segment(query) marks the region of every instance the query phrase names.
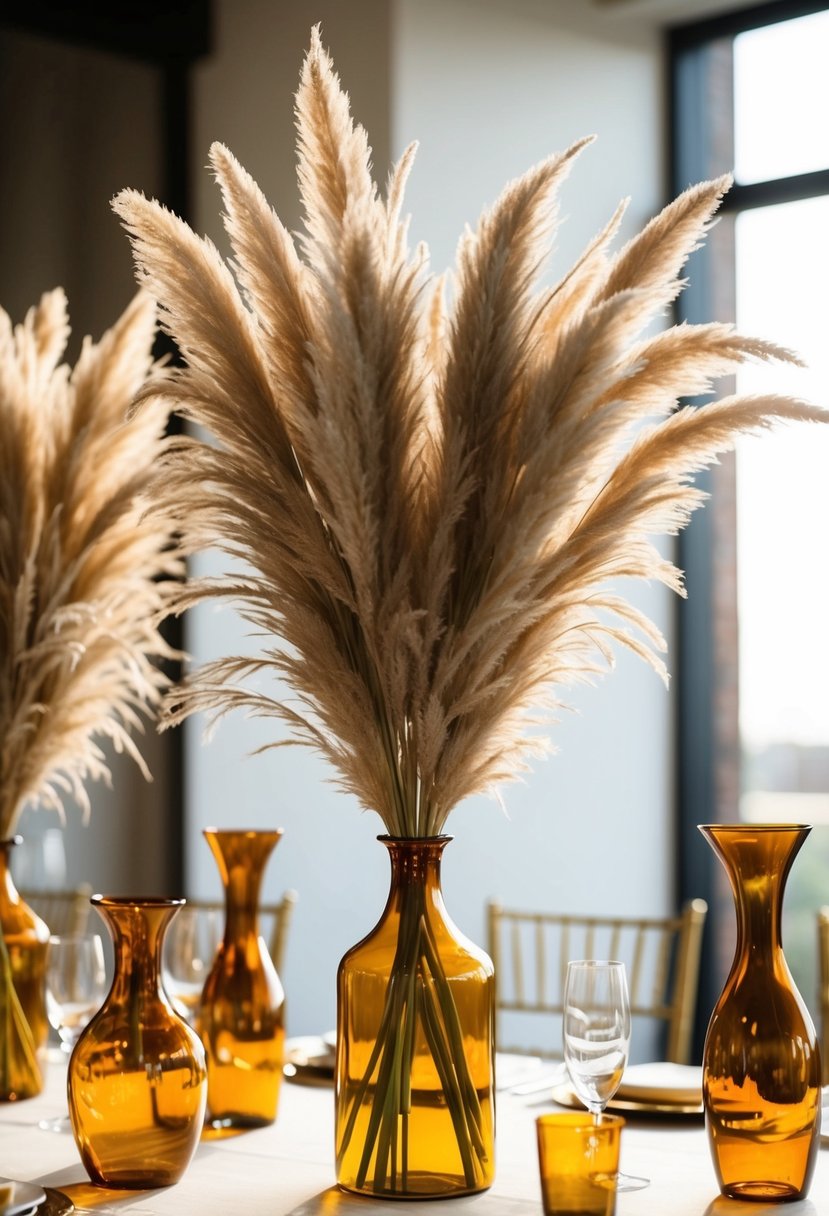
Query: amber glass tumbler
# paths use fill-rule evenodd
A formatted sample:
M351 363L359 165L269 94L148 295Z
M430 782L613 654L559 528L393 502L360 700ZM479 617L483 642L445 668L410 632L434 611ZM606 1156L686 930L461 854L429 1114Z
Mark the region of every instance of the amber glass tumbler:
M781 912L785 883L793 860L811 829L797 824L741 824L737 825L705 825L700 828L727 870L736 905L737 939L733 965L710 1021L703 1056L703 1094L710 1147L721 1191L731 1198L761 1201L794 1200L806 1195L815 1165L820 1130L821 1068L815 1029L786 964L781 942Z
M161 947L165 928L184 900L115 898L95 895L91 902L105 918L114 941L114 980L107 999L80 1036L68 1064L68 1093L70 1120L82 1161L93 1181L106 1186L140 1189L172 1185L183 1175L198 1144L204 1120L207 1087L203 1046L195 1033L173 1009L160 983Z
M338 971L338 1023L335 1091L337 1179L342 1188L366 1194L415 1198L461 1195L486 1189L494 1178L494 971L488 956L465 938L448 917L441 893L440 860L449 837L400 839L380 837L391 858L391 886L384 914L375 929L343 958Z
M542 1201L544 1216L614 1216L621 1135L625 1120L617 1116L603 1114L599 1117L586 1113L553 1113L540 1116L536 1121Z
M208 1122L216 1128L251 1128L271 1123L276 1118L284 1054L284 991L258 927L258 905L262 879L267 860L282 835L281 830L230 830L206 829L204 834L216 860L225 890L226 916L224 935L202 993L196 1024L205 1046L208 1074Z

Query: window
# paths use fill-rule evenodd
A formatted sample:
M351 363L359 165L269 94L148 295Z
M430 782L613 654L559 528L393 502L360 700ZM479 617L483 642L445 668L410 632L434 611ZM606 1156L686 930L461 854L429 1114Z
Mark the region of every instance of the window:
M784 918L785 953L805 1001L816 1011L816 910L829 899L829 577L824 538L829 521L829 430L804 425L740 444L735 458L710 475L711 509L697 518L684 539L679 563L686 569L690 597L680 619L681 743L680 752L681 894L704 894L712 905L710 946L719 966L709 969L700 1011L710 1010L731 957L734 921L729 898L694 826L707 819L788 820L814 823L814 831L790 875ZM740 371L736 386L741 392L783 392L829 405L829 306L823 286L829 272L829 85L824 68L829 48L829 5L787 0L671 31L674 114L674 193L693 181L734 169L735 183L705 251L696 255L689 271L692 285L680 304L687 320L734 319L742 332L763 336L799 352L809 367L756 365Z

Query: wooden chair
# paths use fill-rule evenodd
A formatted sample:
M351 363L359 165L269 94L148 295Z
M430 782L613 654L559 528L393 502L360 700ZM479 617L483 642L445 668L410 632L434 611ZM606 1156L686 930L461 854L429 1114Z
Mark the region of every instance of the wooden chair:
M823 1080L824 1084L829 1084L829 906L823 906L818 910L817 917L818 947L818 999L820 1022L818 1029L820 1040Z
M702 933L707 912L705 900L689 900L678 917L640 918L571 915L506 909L495 901L488 903L488 948L496 968L496 1039L498 1049L561 1058L561 1049L552 1045L556 1014L560 1019L567 964L570 959L618 959L626 963L633 1017L647 1016L666 1026L665 1059L683 1064L689 1061L699 969ZM543 1047L513 1046L501 1040L506 1014L513 1022L526 1020L514 1015L543 1015L549 1025L550 1042Z
M259 909L260 930L268 946L268 950L277 972L281 973L286 951L287 939L294 908L298 898L297 891L287 889L279 902L260 904ZM224 916L225 906L224 900L208 900L192 899L188 897L186 907L198 910L215 911Z
M74 888L65 890L20 890L21 897L44 921L52 934L61 935L80 934L88 931L91 906L89 901L92 894L92 887L88 884L81 884Z

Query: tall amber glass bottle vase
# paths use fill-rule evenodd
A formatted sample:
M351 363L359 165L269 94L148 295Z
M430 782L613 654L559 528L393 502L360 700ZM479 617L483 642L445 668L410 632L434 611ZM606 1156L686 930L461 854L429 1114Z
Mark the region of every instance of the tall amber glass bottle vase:
M206 1051L208 1074L208 1122L216 1128L255 1127L271 1123L276 1118L284 1054L284 991L258 927L259 894L266 862L282 834L281 830L228 830L208 829L203 832L218 864L225 892L226 918L224 935L202 993L197 1023Z
M91 900L108 924L114 943L114 979L107 999L81 1035L70 1058L68 1074L69 1111L74 1135L84 1165L93 1181L104 1186L142 1189L172 1185L183 1175L198 1144L206 1107L206 1073L203 1047L196 1034L173 1009L161 985L161 948L166 927L184 900L115 898L96 895Z
M13 883L9 866L11 850L23 840L18 836L0 842L0 931L3 940L0 944L0 1101L12 1101L34 1096L42 1090L49 1025L45 1005L45 971L49 934L48 927L21 898Z
M726 869L734 895L737 915L737 941L734 963L710 1021L703 1055L703 1093L709 1142L721 1192L732 1199L793 1201L807 1194L815 1164L820 1128L821 1071L816 1032L787 966L781 943L781 913L785 882L794 859L810 830L808 826L789 824L702 825L701 829Z
M494 974L491 960L461 934L448 917L441 893L440 862L448 837L398 839L381 836L391 859L391 886L384 914L375 929L343 958L338 971L337 1059L335 1088L337 1181L342 1188L359 1193L407 1198L462 1195L486 1189L494 1178Z

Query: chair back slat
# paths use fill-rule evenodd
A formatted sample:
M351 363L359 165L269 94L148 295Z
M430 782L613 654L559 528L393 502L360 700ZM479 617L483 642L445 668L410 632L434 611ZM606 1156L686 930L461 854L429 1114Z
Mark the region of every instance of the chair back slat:
M640 987L642 979L646 942L645 931L640 921L634 924L635 931L633 955L628 977L631 1001L635 1004L639 1002Z
M570 947L570 918L564 915L561 919L560 947L559 956L559 975L558 994L563 995L566 979L567 963L572 954Z
M622 932L622 926L617 924L613 926L608 953L608 960L614 960L619 956L620 952Z
M656 963L654 969L651 996L651 1002L656 1006L662 999L667 987L667 980L671 957L671 953L676 935L676 928L672 925L658 934L658 941Z
M521 943L520 923L515 920L512 925L512 941L513 977L514 989L519 1001L524 1001L523 968L522 964L523 954Z
M536 987L538 998L542 1002L546 1000L546 979L547 973L545 947L545 940L544 925L541 918L537 918L534 925L535 933Z

